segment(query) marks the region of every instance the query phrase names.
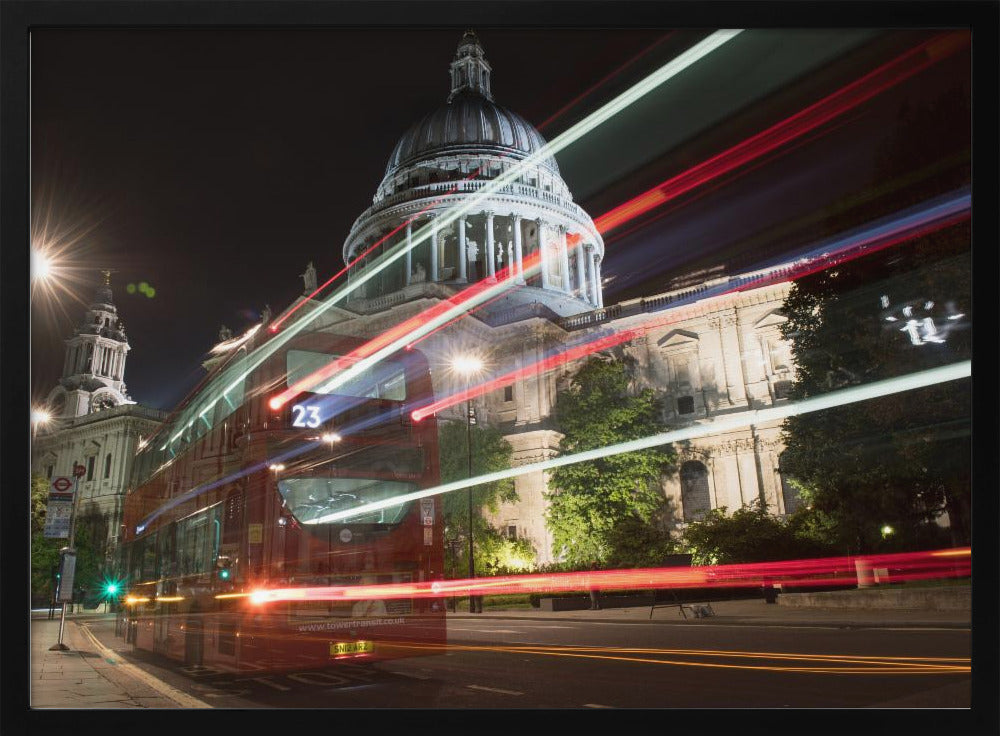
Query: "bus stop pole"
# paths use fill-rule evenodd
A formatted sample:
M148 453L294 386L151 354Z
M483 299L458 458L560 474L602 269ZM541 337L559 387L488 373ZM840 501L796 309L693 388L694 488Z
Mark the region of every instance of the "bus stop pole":
M61 604L61 609L60 620L57 643L49 648L53 651L68 651L69 647L63 643L63 639L65 624L67 603L62 592L63 577L60 577L60 584L59 597L62 599ZM71 506L69 531L67 543L67 548L73 550L75 529L75 509L78 497L79 475L76 475L76 467L74 462L74 472L75 480L73 501ZM75 574L70 582L71 592L72 596L72 588L75 583ZM62 560L60 560L60 569L62 569Z

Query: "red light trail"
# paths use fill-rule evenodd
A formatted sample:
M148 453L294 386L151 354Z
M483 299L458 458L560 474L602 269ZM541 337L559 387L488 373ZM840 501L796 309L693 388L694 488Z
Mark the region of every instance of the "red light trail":
M816 259L807 259L792 268L750 279L733 287L701 298L701 302L746 290L805 276L955 224L969 217L970 213L967 207L940 217L928 215L929 221L914 220L915 216L900 218L893 229L873 237L868 229L829 253ZM641 336L652 330L683 320L688 316L686 312L679 312L674 309L669 315L655 318L634 327L600 337L549 356L533 364L514 370L482 384L464 389L411 412L412 420L417 421L457 404L584 357L590 354L616 346ZM688 305L688 311L700 309L702 304Z
M311 293L301 302L293 307L269 326L269 331L273 333L277 332L281 324L294 314L307 300L311 299L357 264L375 249L433 207L441 203L446 197L456 193L461 181L470 181L478 175L479 171L478 167L440 197L427 205L408 220L402 223L363 252Z
M969 43L967 32L951 32L937 35L810 106L701 163L663 182L595 219L597 230L603 234L703 184L761 156L833 119L925 69Z
M899 582L969 576L971 572L971 547L941 550L757 563L660 568L629 569L520 575L373 585L267 588L258 589L247 595L255 605L283 601L349 601L400 598L428 598L475 595L500 595L598 590L632 590L706 588L755 588L764 585L788 585L798 587L821 587L833 585L856 586L859 577L858 562L866 569L886 568L891 580Z
M468 303L493 291L506 289L514 277L514 271L509 267L496 273L495 278L486 278L461 291L450 298L440 302L421 313L396 325L358 348L303 378L270 400L269 405L274 410L279 409L293 397L312 390L321 382L354 365L359 361L410 335L434 320L454 312L465 314ZM523 260L526 271L538 266L540 256L536 253Z

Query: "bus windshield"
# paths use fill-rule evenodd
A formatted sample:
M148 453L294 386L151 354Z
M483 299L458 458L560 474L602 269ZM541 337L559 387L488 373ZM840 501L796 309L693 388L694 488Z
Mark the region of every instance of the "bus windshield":
M320 394L334 394L359 398L370 398L394 401L404 401L406 397L406 386L404 365L393 361L381 361L357 376L332 389L328 389L329 380L320 381L310 392ZM286 355L287 386L291 387L299 381L328 366L343 356L297 349L289 349Z
M312 524L328 514L344 511L369 503L380 501L415 491L418 486L414 483L365 478L342 478L293 477L279 480L278 488L287 509L301 523ZM353 524L397 524L404 518L409 508L408 502L343 520Z

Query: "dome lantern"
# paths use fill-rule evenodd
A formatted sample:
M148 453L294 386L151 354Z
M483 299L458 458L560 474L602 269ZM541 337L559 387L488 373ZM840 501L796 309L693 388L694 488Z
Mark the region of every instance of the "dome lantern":
M450 67L452 89L448 98L449 104L459 94L465 92L479 95L490 101L494 101L490 89L490 76L491 68L485 57L484 51L474 31L467 30L458 46L455 57Z

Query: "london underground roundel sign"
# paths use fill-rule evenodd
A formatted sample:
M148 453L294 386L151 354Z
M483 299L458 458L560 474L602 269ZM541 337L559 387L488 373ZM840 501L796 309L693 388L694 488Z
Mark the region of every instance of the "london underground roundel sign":
M57 491L63 492L68 490L72 487L72 483L69 478L63 477L59 477L52 482L52 488Z

